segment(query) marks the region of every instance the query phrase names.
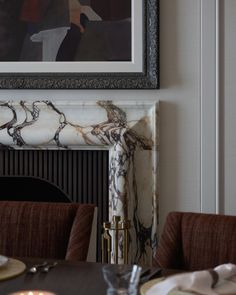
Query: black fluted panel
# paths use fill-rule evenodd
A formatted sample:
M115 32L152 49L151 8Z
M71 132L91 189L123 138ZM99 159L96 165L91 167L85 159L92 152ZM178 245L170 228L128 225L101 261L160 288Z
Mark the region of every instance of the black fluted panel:
M90 151L78 150L0 150L0 176L32 176L47 180L62 189L71 201L82 203L95 203L98 207L98 237L98 242L100 245L101 226L103 221L108 220L108 168L109 156L108 151L101 151L94 150Z

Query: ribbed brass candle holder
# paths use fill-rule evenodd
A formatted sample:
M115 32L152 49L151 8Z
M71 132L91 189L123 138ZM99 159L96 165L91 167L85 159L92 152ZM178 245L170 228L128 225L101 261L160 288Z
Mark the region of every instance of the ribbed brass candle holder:
M122 242L123 242L122 253L124 264L128 263L129 238L129 231L131 223L130 220L123 219L123 221L120 216L113 216L112 218L112 222L104 222L103 224L102 245L102 262L105 263L111 263L112 249L114 249L114 254L113 252L114 259L114 263L118 264L119 262L119 241L120 233L122 233L123 238ZM112 236L108 231L113 231Z

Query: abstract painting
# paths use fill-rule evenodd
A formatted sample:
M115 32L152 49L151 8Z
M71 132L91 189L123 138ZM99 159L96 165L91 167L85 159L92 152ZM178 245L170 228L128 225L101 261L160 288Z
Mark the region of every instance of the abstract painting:
M38 89L61 88L66 89L85 88L157 88L158 84L157 70L158 56L158 0L0 0L0 89L23 88Z
M0 0L0 61L46 61L50 62L55 61L127 61L131 60L131 0L27 0Z

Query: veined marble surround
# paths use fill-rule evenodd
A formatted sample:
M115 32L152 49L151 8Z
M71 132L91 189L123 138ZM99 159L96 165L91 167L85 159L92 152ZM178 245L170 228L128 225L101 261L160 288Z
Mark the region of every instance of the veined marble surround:
M73 101L55 102L47 100L43 101L0 101L0 148L17 149L109 149L109 219L113 215L120 215L128 218L132 221L130 251L130 262L145 264L151 264L152 256L157 244L158 206L158 149L159 145L158 122L158 104L152 101L146 101L142 103L134 101L119 102L107 101Z

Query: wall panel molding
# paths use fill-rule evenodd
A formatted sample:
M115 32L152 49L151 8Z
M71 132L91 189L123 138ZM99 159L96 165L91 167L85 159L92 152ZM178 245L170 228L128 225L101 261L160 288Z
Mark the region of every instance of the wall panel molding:
M220 185L219 176L219 112L219 0L201 0L201 62L200 66L201 70L201 86L201 139L201 212L212 213L219 213L220 210L219 205L219 183Z

